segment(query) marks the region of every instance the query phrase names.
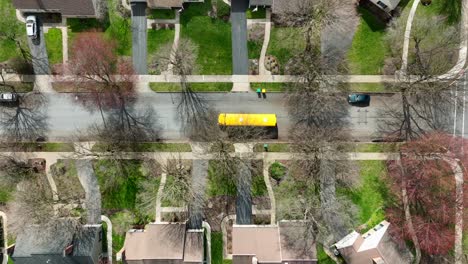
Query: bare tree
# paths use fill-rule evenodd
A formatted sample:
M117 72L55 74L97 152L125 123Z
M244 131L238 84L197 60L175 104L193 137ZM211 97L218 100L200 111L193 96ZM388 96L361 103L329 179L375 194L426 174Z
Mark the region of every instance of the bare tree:
M28 93L23 95L19 95L18 103L10 108L2 108L1 111L3 112L4 116L0 122L2 129L2 134L6 141L6 142L15 143L25 141L34 141L40 137L44 137L48 128L47 117L44 111L44 105L47 101L45 97L38 93Z
M198 47L190 39L181 39L177 48L175 49L169 44L161 48L154 58L150 62L153 68L160 72L166 71L167 67L175 74L180 77L180 84L181 90L178 94L179 97L177 109L179 119L183 125L183 129L190 138L200 140L205 140L209 138L205 136L213 129L216 124L214 121L214 112L208 104L199 94L195 92L187 81L187 76L192 75L196 70L196 62L198 51Z
M428 19L415 19L412 29L411 42L414 46L413 53L408 64L406 75L400 76L400 82L395 83L392 88L400 93L402 101L395 105L388 105L382 113L383 117L380 124L380 130L387 136L394 139L408 140L417 138L429 131L433 130L446 131L452 121L448 117L458 99L448 90L455 80L437 80L439 75L444 73L452 67L457 53L459 40L457 30L452 26L447 26L444 19L439 17ZM393 50L392 54L400 56L398 46L393 44L400 39L396 34L401 32L402 23L395 23L389 30L388 36ZM393 59L398 63L400 59Z

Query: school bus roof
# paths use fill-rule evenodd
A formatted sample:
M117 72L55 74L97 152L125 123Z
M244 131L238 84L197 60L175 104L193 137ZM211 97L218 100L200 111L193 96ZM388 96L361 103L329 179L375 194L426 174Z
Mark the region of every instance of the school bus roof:
M218 124L225 126L256 126L263 127L267 126L269 127L273 127L277 125L277 118L275 114L251 114L229 113L220 113L218 119Z

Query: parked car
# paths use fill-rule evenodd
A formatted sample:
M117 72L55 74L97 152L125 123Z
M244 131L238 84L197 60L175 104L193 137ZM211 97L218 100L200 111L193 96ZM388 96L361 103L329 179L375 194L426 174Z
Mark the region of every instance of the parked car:
M9 92L5 92L7 93L0 93L0 102L7 103L16 103L18 100L18 95L15 93Z
M370 95L364 94L352 94L348 95L348 103L354 105L369 105L370 103Z
M26 26L27 36L33 38L33 39L37 38L37 22L36 17L31 15L32 16L27 16L26 21Z

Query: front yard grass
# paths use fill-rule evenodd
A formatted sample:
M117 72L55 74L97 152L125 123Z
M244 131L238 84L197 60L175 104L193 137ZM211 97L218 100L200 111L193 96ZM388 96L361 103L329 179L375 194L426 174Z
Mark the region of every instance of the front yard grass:
M16 57L20 55L19 50L16 45L14 41L2 38L0 41L0 63ZM15 10L12 4L12 0L0 0L0 7L2 10L4 9L9 11L9 17L16 17ZM14 21L21 26L14 25L15 30L17 35L26 40L26 31L23 23L18 22L20 21ZM26 45L26 49L28 49L27 47Z
M163 143L147 142L145 143L140 143L125 145L121 145L120 148L121 151L134 152L192 152L190 144L186 143ZM92 151L101 152L108 151L108 146L104 143L97 143L92 147Z
M63 61L62 40L62 33L60 29L52 28L48 30L48 31L45 35L45 39L48 56L50 64L55 64L64 62Z
M0 85L0 91L4 91L9 92L13 91L13 90L19 93L25 93L30 92L32 91L34 87L34 83L32 82L6 82L6 86ZM1 46L0 48L1 50Z
M148 30L147 41L147 50L148 58L151 58L151 56L157 53L160 49L162 47L169 44L169 43L173 44L175 34L175 30L169 29L162 29L156 30L150 29L152 30ZM169 54L166 55L169 56ZM150 62L150 60L147 61Z
M280 67L281 73L284 73L285 67L290 59L294 57L298 53L304 50L306 44L305 41L304 33L301 28L283 27L271 27L271 34L269 46L267 51L267 55L275 56L278 60Z
M232 63L231 24L217 18L213 19L208 16L208 13L211 9L211 1L207 0L203 3L190 4L181 14L181 38L190 38L194 43L198 45L198 52L197 63L199 74L222 74L227 75L232 74Z
M235 180L237 176L233 175L223 175L223 170L219 167L220 165L218 161L214 160L210 160L209 164L208 173L208 183L206 191L208 197L223 196L223 195L232 196L236 196L237 192L237 188ZM252 161L252 184L251 188L252 196L255 197L263 196L267 194L267 188L263 178L263 164L261 160Z
M386 164L382 161L359 161L360 171L360 185L354 189L339 189L338 192L351 199L352 202L360 208L359 218L360 224L367 224L367 228L371 228L385 219L384 208L389 195L388 190L383 178L386 173Z
M335 264L336 262L327 255L323 248L323 245L319 244L316 244L317 253L318 263L319 264Z
M351 74L381 74L387 52L387 48L384 42L385 30L385 25L374 17L376 16L366 9L359 7L358 10L361 16L359 25L354 37L351 48L348 54L349 66Z
M231 83L190 83L190 88L191 86L192 91L199 92L230 92L232 89L233 84ZM181 91L181 87L179 83L150 83L150 87L152 91L159 92L179 92Z
M176 15L175 14L177 11L170 9L151 9L151 12L148 18L153 19L175 19Z

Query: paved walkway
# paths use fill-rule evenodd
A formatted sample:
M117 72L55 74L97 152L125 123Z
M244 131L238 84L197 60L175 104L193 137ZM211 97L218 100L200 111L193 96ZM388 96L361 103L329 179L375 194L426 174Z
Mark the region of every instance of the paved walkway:
M265 63L266 53L269 45L271 33L271 10L267 8L266 13L266 20L265 27L264 40L261 51L259 62L259 75L271 75L271 72L266 70L265 65Z
M407 68L408 62L408 54L410 38L412 25L415 14L418 6L419 6L420 0L414 0L413 4L408 17L405 31L404 36L403 50L402 57L402 65L400 70L402 75L406 75Z
M110 220L107 216L103 215L101 215L101 221L106 223L107 225L107 232L106 236L107 240L107 246L108 264L112 264L112 251L113 253L112 246L112 224Z

